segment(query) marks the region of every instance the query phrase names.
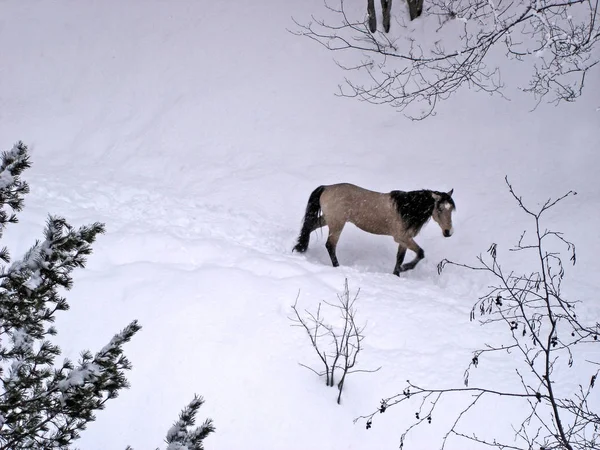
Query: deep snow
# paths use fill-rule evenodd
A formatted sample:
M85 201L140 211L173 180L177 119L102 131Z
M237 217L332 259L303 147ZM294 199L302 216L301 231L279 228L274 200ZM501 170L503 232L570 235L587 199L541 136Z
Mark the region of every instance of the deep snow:
M502 183L506 174L530 205L573 189L579 194L549 214L550 225L567 233L578 247L578 264L570 270L564 291L586 302L581 311L592 321L600 315L597 299L600 208L598 78L590 78L584 99L557 107L543 104L531 114L532 100L513 92L510 101L466 91L441 106L437 116L422 122L412 122L391 110L333 96L343 76L325 49L285 31L293 26L291 16L302 19L323 9L322 0L243 2L125 2L105 1L0 2L0 148L9 149L19 138L32 147L33 167L25 177L32 187L19 225L10 227L3 242L17 257L40 235L47 212L62 215L75 225L96 221L106 222L108 232L98 240L87 268L77 274L74 289L67 295L72 309L58 319L59 337L65 356L75 358L82 349L98 350L129 321L137 317L144 328L125 349L134 366L129 376L132 387L107 406L77 444L82 449L156 448L181 408L198 392L206 398L199 417L212 417L218 430L205 441L207 449L351 449L396 448L405 415L398 408L381 416L369 432L351 420L376 408L381 398L401 391L407 378L431 386L459 385L473 349L502 335L501 330L482 329L468 320L470 308L488 281L480 275L450 270L438 277L435 264L445 257L470 263L494 241L505 248L514 244L528 223ZM343 232L338 251L341 268L330 268L322 236L315 234L306 256L290 253L308 196L316 185L346 180L379 191L426 188L456 191L455 236L445 240L435 224L429 224L417 239L427 254L416 270L397 278L391 275L395 252L391 238L370 236L349 227ZM299 292L299 305L310 309L341 292L345 276L353 293L360 286L359 313L367 328L361 367L383 369L373 374L355 374L348 379L341 406L335 405L335 392L297 362L318 365L303 333L289 325L290 307ZM472 382L508 383L512 368L495 359L472 375ZM443 429L443 418L413 436L412 449L432 449ZM568 376L589 378L581 359ZM495 417L514 415L510 404L498 404ZM468 448L459 440L447 448ZM520 66L510 66L511 77L520 72ZM511 258L517 269L527 261Z

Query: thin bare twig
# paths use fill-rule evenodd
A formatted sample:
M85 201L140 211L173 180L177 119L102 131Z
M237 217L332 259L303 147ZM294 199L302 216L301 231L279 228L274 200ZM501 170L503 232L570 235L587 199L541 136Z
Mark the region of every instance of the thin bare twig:
M326 370L320 372L304 364L299 364L320 376L325 376L327 386L335 386L336 373L341 373L337 386L338 390L337 403L341 404L341 396L347 376L354 373L372 373L378 371L381 367L373 370L365 369L355 369L358 355L362 349L363 333L365 326L357 326L355 305L360 290L351 298L346 278L343 293L338 295L338 300L336 304L325 301L319 304L316 314L306 311L306 317L302 317L297 308L299 293L292 308L295 317L290 318L294 325L303 328L309 337L312 346ZM342 326L339 330L325 322L321 315L321 307L322 303L338 312L342 321ZM322 343L323 339L328 339L329 343Z
M523 2L479 0L426 0L423 19L430 31L418 34L409 22L398 20L398 33L371 32L367 23L370 15L361 10L347 8L344 0L325 1L327 19L312 17L309 22L294 21L296 27L291 33L307 38L344 57L344 63L336 60L337 65L349 73L338 95L377 104L389 105L418 121L435 114L438 103L447 99L464 87L503 97L504 88L499 65L494 65L490 56L494 48L503 48L507 59L519 62L527 61L531 68L529 80L523 80L522 90L533 94L538 103L546 98L552 103L571 102L582 95L587 74L598 67L600 56L597 50L600 39L599 0L527 0ZM438 24L436 31L430 25L437 18ZM395 15L400 19L403 13L400 9Z
M576 263L575 246L559 232L542 228L542 218L547 211L575 193L571 191L555 199L549 199L536 209L527 206L506 178L508 190L519 206L533 221L533 233L522 233L513 250L531 252L536 256L537 266L531 272L520 274L514 271L504 271L498 259L497 244L491 244L486 256L479 255L477 266L445 260L437 266L440 272L450 265L491 274L495 281L473 306L471 313L471 321L478 317L481 325L505 324L509 341L494 345L485 344L484 348L474 351L464 375L465 388L425 389L409 382L403 392L383 400L377 411L355 420L366 420L367 429L371 427L375 416L391 407L408 402L413 398L422 398L422 403L433 398L432 409L446 397L474 395L473 400L461 410L443 438L442 450L451 436L472 441L482 445L502 449L548 449L587 450L600 447L600 418L588 401L600 370L596 368L591 372L587 388L580 384L577 391L569 393L564 386L559 386L555 372L559 364L568 370L573 365L577 344L599 344L600 324L587 325L575 313L576 302L567 300L560 290L566 273L559 252L553 248L557 245L566 248L572 263ZM518 411L527 411L513 428L515 435L512 444L480 435L462 430L460 426L464 417L477 411L480 404L490 397L501 397L522 404ZM472 370L478 367L486 355L499 352L512 356L506 362L514 364L517 383L515 389L503 391L488 387L469 387ZM407 427L401 436L401 447L405 444L406 435L422 422L418 416L416 421ZM587 361L596 366L599 361Z

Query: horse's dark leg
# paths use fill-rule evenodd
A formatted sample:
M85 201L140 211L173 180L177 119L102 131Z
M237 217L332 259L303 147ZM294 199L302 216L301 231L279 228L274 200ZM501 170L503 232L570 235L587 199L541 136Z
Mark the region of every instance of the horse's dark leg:
M326 243L326 248L330 257L333 267L337 267L339 266L339 262L338 262L335 250L336 250L336 245L332 243L330 239L328 239Z
M388 33L390 29L391 14L392 0L381 0L383 15L383 26L386 33Z
M400 268L400 272L411 270L417 265L420 260L424 259L425 255L423 249L419 247L413 239L409 239L406 243L407 248L414 252L416 254L415 258L411 261L402 265Z
M399 276L400 270L401 272L401 267L405 257L406 251L406 247L402 246L404 245L399 244L398 249L396 263L393 273L395 275Z
M371 33L375 33L377 28L377 21L375 9L374 4L374 0L367 0L367 6L368 18L369 28L371 32Z
M339 238L343 228L344 224L340 226L335 226L329 225L329 234L328 238L326 242L326 248L331 259L332 265L337 268L339 265L336 254L336 249Z

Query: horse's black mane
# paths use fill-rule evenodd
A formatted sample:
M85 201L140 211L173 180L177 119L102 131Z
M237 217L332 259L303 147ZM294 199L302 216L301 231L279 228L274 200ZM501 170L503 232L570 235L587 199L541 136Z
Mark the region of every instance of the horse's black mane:
M397 210L408 230L412 230L414 233L418 233L425 223L431 218L436 202L432 194L436 194L440 196L440 203L448 202L455 208L454 202L449 194L441 192L428 190L406 191L391 191L390 195L396 205Z

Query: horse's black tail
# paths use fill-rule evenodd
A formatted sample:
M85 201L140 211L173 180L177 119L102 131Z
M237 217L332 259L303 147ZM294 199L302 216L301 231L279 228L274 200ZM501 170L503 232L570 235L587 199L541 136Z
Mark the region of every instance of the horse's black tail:
M293 249L293 251L301 252L305 252L308 247L310 239L310 235L313 230L317 228L319 217L319 213L321 209L320 200L321 195L325 189L325 186L318 186L311 194L308 201L301 231L296 244Z

